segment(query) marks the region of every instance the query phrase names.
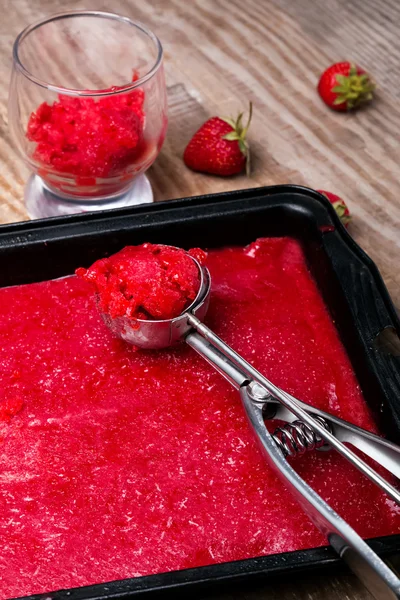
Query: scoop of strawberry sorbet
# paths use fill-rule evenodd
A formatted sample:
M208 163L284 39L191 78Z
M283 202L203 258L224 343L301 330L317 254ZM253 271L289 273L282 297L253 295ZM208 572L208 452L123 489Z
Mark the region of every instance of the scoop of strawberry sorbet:
M93 285L98 297L100 310L112 318L125 317L140 319L169 319L177 317L193 302L199 290L200 282L200 271L191 257L196 258L201 264L206 259L206 253L200 249L186 250L169 246L146 243L139 246L128 246L108 258L98 260L90 267L77 269L76 274Z

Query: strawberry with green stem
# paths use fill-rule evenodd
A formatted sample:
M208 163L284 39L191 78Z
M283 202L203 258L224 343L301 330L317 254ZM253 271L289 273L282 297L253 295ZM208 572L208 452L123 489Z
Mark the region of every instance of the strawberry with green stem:
M332 109L338 111L346 111L355 109L364 104L372 100L375 85L370 76L360 67L349 62L341 62L331 65L321 76L318 85L318 92L323 101Z
M183 157L185 164L193 170L223 176L235 175L246 169L248 176L250 172L250 154L249 145L246 138L252 117L252 103L250 103L248 120L244 126L243 121L243 113L240 113L236 119L215 117L207 120L193 136L186 148Z
M345 227L347 228L350 221L351 221L351 217L350 212L345 202L342 198L335 194L331 192L323 190L316 190L321 194L325 196L330 202L335 210L339 218Z

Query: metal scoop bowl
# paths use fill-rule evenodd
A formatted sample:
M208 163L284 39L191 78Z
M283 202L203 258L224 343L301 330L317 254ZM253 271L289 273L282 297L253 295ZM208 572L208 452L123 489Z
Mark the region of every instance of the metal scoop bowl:
M163 349L171 346L183 340L192 328L192 326L189 321L191 315L196 316L200 321L204 318L208 309L211 289L211 281L209 271L204 267L192 256L188 255L196 265L199 271L200 279L199 290L194 300L182 314L175 318L164 320L150 320L136 319L123 316L124 317L111 318L108 314L102 313L102 317L105 323L114 335L139 348L149 350Z
M112 319L106 314L101 315L106 324L115 335L139 348L148 350L166 348L183 340L194 349L230 382L239 392L249 422L252 426L267 461L278 473L304 510L337 552L347 563L377 600L400 598L400 579L346 522L299 476L285 458L321 447L335 449L354 466L383 490L393 500L400 505L400 492L342 442L352 444L380 464L396 477L400 478L400 448L394 444L334 416L306 404L276 386L224 342L202 322L209 305L211 285L211 278L208 270L191 257L199 269L200 281L198 294L190 306L177 318L166 320L142 320L123 317ZM276 418L287 423L286 427L277 429L281 434L271 434L265 426L266 418Z

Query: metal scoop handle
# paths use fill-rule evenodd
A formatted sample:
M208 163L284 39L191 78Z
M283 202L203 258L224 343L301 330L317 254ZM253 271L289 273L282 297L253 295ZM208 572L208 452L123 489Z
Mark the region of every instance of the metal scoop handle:
M320 409L314 407L287 394L312 416L322 417L328 424L330 430L338 440L352 445L360 450L386 469L400 480L400 447L395 444ZM249 375L240 370L234 363L228 361L227 357L218 350L209 342L197 334L191 333L186 339L187 343L213 365L238 391L244 383L249 380ZM253 401L258 401L260 405L271 404L274 408L272 413L266 412L267 418L272 418L291 423L296 420L297 416L280 403L278 399L267 393L261 385L253 383L251 389ZM396 496L393 500L397 501L397 490L395 490Z
M311 407L291 396L275 386L196 318L188 313L188 321L198 333L189 333L186 338L186 342L217 369L240 393L247 416L256 433L260 445L267 460L288 486L310 519L327 538L330 544L345 561L377 600L400 599L400 580L395 574L348 524L300 477L283 456L264 423L263 408L273 398L281 403L279 418L289 417L293 421L293 415L310 425L327 443L334 447L355 466L400 504L400 496L399 492L315 420L308 411ZM381 458L380 462L387 468L396 464L396 455L400 456L399 449L394 445L356 427L357 436L350 425L351 434L358 440L365 437L372 445L365 444L368 450L373 446L374 452ZM329 417L335 427L339 426L342 435L347 428L343 426L344 422L318 410L318 414ZM256 393L255 385L262 389L265 394Z

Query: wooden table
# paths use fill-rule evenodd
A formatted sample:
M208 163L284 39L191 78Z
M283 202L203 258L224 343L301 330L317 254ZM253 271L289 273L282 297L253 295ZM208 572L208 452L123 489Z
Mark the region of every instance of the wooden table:
M345 198L354 217L350 232L378 265L395 302L400 305L400 146L400 46L398 32L400 5L395 0L238 0L56 0L3 0L0 24L0 68L2 76L0 92L0 223L28 219L21 199L28 172L9 140L6 108L12 43L19 31L34 20L58 11L81 8L111 10L142 21L157 33L164 45L170 122L167 140L159 157L149 173L157 200L281 183L293 183L334 191ZM191 172L182 164L182 152L192 133L208 116L234 114L248 105L250 99L254 104L254 116L250 139L254 157L252 175L222 179ZM378 85L376 101L366 109L350 115L333 113L323 105L315 91L318 76L327 65L343 59L355 60L372 73ZM370 597L351 575L292 579L255 590L212 596L216 599L292 599L359 600Z

